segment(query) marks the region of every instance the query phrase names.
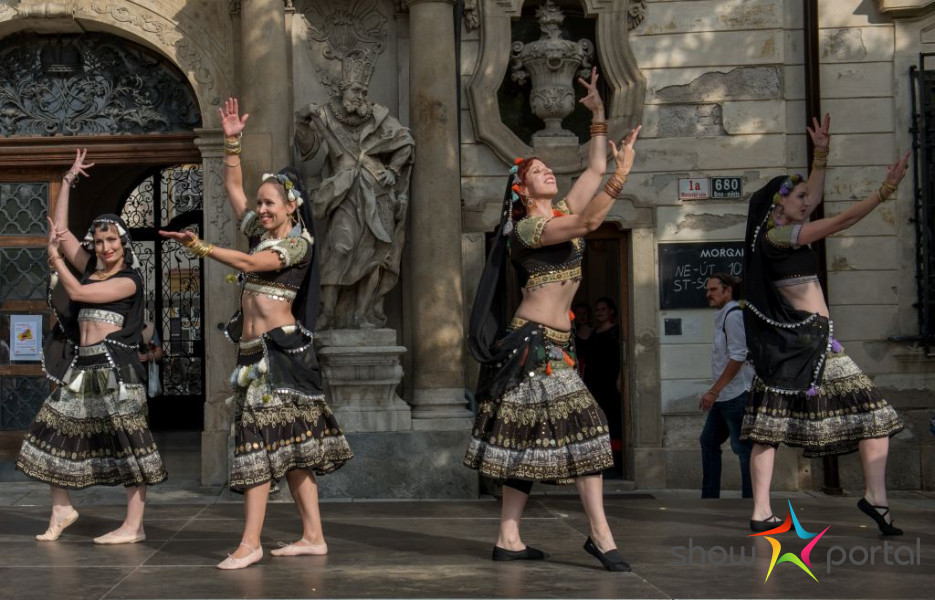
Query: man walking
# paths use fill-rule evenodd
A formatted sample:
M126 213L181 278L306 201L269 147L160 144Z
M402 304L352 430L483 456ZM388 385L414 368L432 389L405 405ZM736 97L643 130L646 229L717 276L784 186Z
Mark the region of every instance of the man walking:
M711 354L711 366L714 383L701 399L698 408L709 413L700 437L703 469L702 498L720 498L721 446L729 437L732 450L739 457L742 486L742 498L752 498L750 475L750 457L752 445L747 441L741 441L740 437L745 408L754 375L753 367L745 361L747 351L742 311L738 303L740 280L724 273L717 273L706 281L706 296L709 306L718 310L714 317L714 335Z

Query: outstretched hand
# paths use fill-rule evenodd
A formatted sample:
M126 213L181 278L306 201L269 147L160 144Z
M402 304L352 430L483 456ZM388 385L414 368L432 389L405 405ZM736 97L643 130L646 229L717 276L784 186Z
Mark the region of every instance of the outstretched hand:
M898 186L900 182L906 174L909 158L912 151L907 151L901 158L897 158L897 160L887 168L887 175L885 181L894 186Z
M619 149L612 140L608 141L614 159L616 163L616 170L628 173L632 167L635 157L634 145L641 130L641 124L631 130L621 143Z
M175 232L171 231L159 230L159 233L162 237L174 240L186 247L194 243L199 237L193 232L189 230L185 230L181 232Z
M239 103L237 98L230 97L226 100L224 106L219 109L221 124L225 137L235 137L242 133L246 122L250 114L245 114L241 117L239 114Z
M807 127L807 131L812 141L815 148L825 149L829 148L831 136L830 131L830 114L826 113L821 123L819 123L817 118L813 117L813 127Z
M88 177L89 176L85 169L87 169L94 166L94 163L86 163L85 161L88 151L85 147L84 149L76 149L76 157L68 173L72 175L72 177L76 178L80 176Z
M600 113L600 116L603 117L603 103L597 89L597 83L598 79L597 68L593 67L591 73L590 82L586 81L580 76L577 81L587 89L587 94L578 101L587 107L593 113Z

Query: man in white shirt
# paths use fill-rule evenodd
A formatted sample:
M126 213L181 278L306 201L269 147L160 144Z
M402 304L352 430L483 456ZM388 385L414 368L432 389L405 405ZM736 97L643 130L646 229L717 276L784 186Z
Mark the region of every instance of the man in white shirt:
M752 445L740 439L741 429L749 391L754 377L754 369L745 361L747 352L742 310L735 298L739 298L740 280L724 273L717 273L706 281L706 296L709 306L718 310L714 317L714 335L711 354L711 367L714 383L701 399L698 408L709 413L700 437L703 469L702 498L719 498L721 474L721 446L729 437L732 450L738 456L741 470L742 498L752 498L750 475L750 456Z

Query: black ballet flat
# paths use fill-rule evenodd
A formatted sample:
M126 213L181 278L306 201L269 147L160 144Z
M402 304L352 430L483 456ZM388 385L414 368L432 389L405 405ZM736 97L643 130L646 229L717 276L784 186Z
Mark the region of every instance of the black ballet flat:
M750 529L755 533L761 533L782 525L783 521L774 515L772 515L764 520L758 520L750 519Z
M549 554L537 549L528 546L524 549L519 551L513 551L494 546L492 554L492 561L499 561L528 560L544 560L550 557Z
M888 506L883 506L871 505L865 498L861 498L857 505L860 510L872 518L877 524L882 534L888 536L893 536L902 535L904 531L894 526L892 522L887 522L885 517L890 511ZM878 508L884 511L881 514L878 510Z
M613 549L606 552L601 552L589 536L583 547L585 551L597 558L607 571L627 572L632 571L630 567L622 558L617 549Z

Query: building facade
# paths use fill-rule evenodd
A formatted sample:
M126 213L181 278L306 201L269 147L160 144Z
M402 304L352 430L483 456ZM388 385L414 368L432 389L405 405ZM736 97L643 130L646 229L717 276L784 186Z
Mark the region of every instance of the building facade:
M919 273L935 263L930 231L917 234L917 196L932 198L931 138L924 126L934 127L932 68L921 55L935 51L935 3L928 0L835 1L745 0L518 0L80 0L68 1L0 0L0 51L5 57L0 93L0 222L0 315L45 313L44 218L77 146L88 147L98 167L75 192L70 223L77 232L100 211L138 215L137 239L149 245L153 269L150 314L170 355L162 374L173 397L152 406L155 421L201 429L201 478L206 485L226 482L230 450L229 372L235 355L219 328L238 305L225 268L213 261L184 263L178 248L159 244L153 231L171 224L197 226L203 238L226 247L241 244L223 192L223 145L217 110L228 96L237 96L249 116L242 159L249 194L263 173L294 163L315 189L326 155L299 160L294 149L295 111L306 104L329 102L329 86L351 57L364 56L369 97L411 130L415 146L399 285L387 297L388 330L379 346L396 346L402 381L384 405L357 399L334 407L347 416L356 459L323 483L322 494L337 497L468 497L478 494L477 476L460 465L472 422L470 394L478 371L464 344L466 325L513 156L541 156L554 168L565 191L582 168L589 143L586 118L573 111L549 125L529 102L547 86L521 54L539 38L574 42L577 67L598 66L611 134L619 139L635 124L643 124L634 168L604 227L591 237L581 300L591 304L604 295L616 302L622 335L621 402L624 474L638 488L699 488L701 478L699 397L707 388L712 313L703 307L704 276L740 264L748 195L777 174L807 170L807 116L831 112L833 133L824 211L831 215L877 189L898 152L915 146L916 185L907 176L896 198L823 246L828 295L836 335L904 417L908 427L891 445L889 479L895 489L935 489L935 445L926 429L935 404L931 284ZM48 389L34 360L0 364L0 451L5 461L14 456L22 429ZM861 486L858 457L842 457L835 466L784 448L778 455L774 486L783 489L833 488L832 469L847 489ZM578 85L568 76L548 93L565 96ZM366 377L358 361L345 378Z

